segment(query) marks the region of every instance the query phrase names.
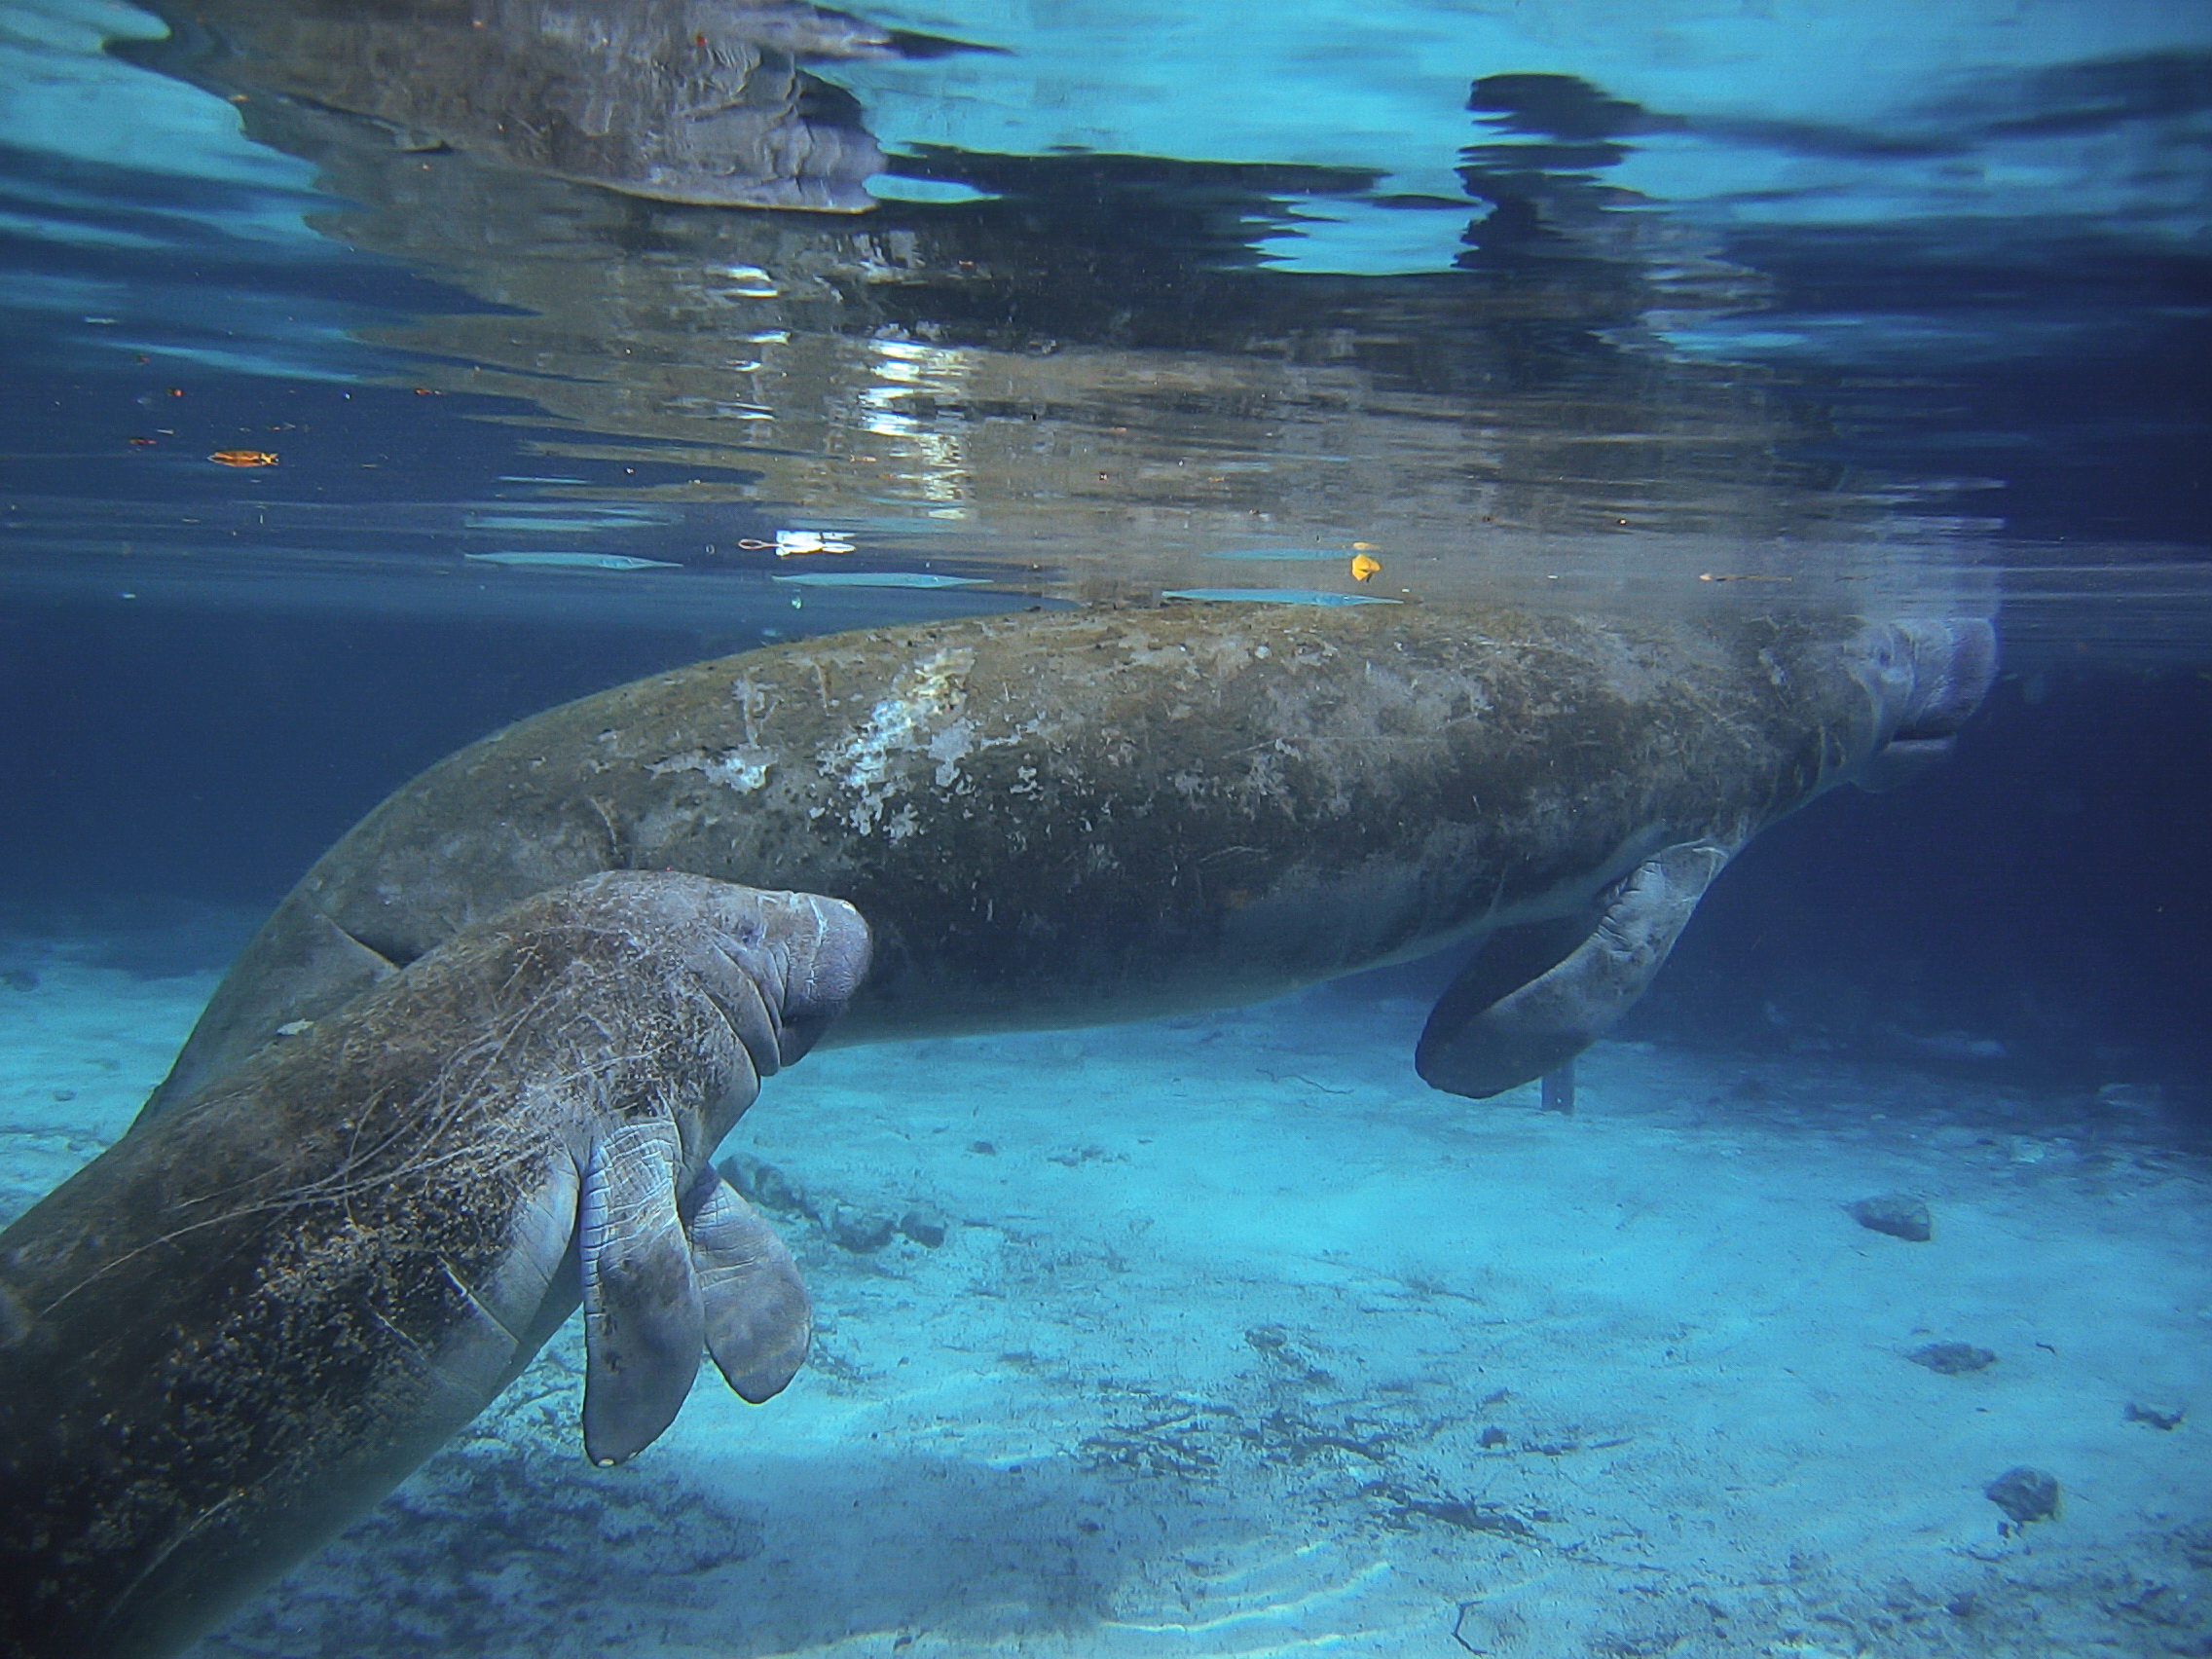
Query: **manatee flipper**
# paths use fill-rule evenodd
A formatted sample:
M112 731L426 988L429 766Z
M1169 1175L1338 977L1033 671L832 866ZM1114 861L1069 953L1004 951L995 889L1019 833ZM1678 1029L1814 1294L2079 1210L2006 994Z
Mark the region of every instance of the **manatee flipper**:
M1494 960L1489 944L1478 953L1434 1008L1416 1051L1417 1071L1432 1088L1481 1099L1555 1071L1609 1029L1647 988L1706 891L1734 851L1707 840L1669 846L1645 861L1614 887L1592 923L1589 915L1511 930ZM1548 955L1550 963L1507 989L1515 974Z
M1489 936L1443 993L1431 1014L1427 1029L1432 1033L1442 1026L1456 1026L1551 971L1584 943L1599 926L1614 894L1608 887L1586 907L1562 916L1502 928Z
M682 1166L682 1150L676 1128L663 1119L623 1123L597 1140L582 1177L577 1240L581 1269L587 1364L582 1421L586 1455L596 1466L623 1462L647 1446L672 1422L695 1380L706 1328L688 1239L678 1212L676 1181Z
M712 1166L700 1177L698 1204L688 1223L694 1274L703 1308L707 1349L732 1389L751 1404L761 1404L785 1388L803 1362L811 1340L811 1303L794 1260L768 1223Z

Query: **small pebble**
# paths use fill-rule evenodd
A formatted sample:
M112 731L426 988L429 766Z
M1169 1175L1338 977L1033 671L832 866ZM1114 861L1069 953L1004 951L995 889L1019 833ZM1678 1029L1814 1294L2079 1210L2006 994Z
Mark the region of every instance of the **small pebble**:
M1895 1194L1862 1199L1846 1206L1847 1211L1862 1227L1905 1240L1918 1242L1931 1240L1933 1234L1931 1213L1925 1200L1910 1195Z
M1942 1375L1957 1376L1983 1370L1996 1362L1998 1356L1991 1350L1964 1343L1945 1342L1927 1345L1904 1356L1914 1363Z

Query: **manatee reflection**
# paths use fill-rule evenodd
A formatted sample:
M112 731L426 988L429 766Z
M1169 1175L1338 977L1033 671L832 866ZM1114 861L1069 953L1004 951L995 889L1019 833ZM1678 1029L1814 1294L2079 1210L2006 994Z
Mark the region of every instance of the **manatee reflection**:
M232 94L278 93L382 122L402 150L452 147L487 161L661 200L709 204L858 211L872 204L863 183L883 160L851 96L801 68L802 63L895 55L893 36L855 18L792 0L323 0L274 6L266 0L201 0L151 6L174 30L173 41L132 53L152 65Z

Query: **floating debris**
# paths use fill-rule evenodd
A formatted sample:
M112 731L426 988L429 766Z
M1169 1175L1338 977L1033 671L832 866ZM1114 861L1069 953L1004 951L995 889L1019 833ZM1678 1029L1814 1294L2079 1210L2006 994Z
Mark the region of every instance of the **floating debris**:
M887 571L875 572L848 571L823 571L782 574L773 577L777 582L822 587L931 589L983 584L987 579L923 572Z
M1349 565L1349 572L1356 581L1366 583L1382 569L1381 562L1370 554L1363 551L1353 557Z
M1310 590L1257 588L1193 588L1163 591L1161 597L1212 603L1247 603L1291 604L1329 608L1370 604L1398 604L1397 600L1363 594L1347 594Z
M214 463L236 468L257 468L276 465L279 460L276 453L243 449L215 451L206 458Z
M652 568L682 568L678 563L633 556L562 551L465 553L467 560L510 567L577 570L630 571Z

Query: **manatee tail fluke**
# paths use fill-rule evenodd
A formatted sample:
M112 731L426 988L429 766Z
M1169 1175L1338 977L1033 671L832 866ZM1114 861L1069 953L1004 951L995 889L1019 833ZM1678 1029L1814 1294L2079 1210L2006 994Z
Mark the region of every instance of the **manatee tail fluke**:
M1417 1071L1433 1088L1473 1098L1486 1098L1560 1070L1609 1029L1646 990L1706 891L1734 851L1707 840L1670 846L1645 861L1614 887L1600 906L1574 917L1505 930L1482 947L1433 1009L1416 1052Z

